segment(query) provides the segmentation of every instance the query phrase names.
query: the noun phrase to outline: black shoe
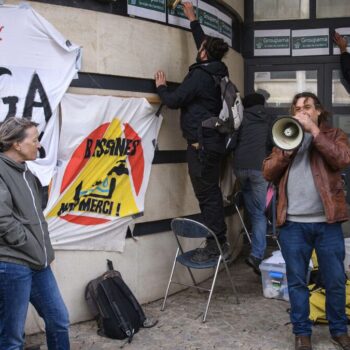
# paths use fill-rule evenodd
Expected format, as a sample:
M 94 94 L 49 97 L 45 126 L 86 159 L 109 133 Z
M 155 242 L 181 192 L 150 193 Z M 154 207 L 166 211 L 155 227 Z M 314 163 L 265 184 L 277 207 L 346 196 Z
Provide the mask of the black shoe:
M 206 262 L 219 257 L 220 253 L 220 252 L 216 243 L 214 240 L 208 240 L 204 248 L 197 248 L 191 259 L 191 261 L 198 263 L 201 263 Z M 227 261 L 230 256 L 230 245 L 226 242 L 222 244 L 221 243 L 220 249 L 221 248 L 223 255 L 223 259 Z
M 332 336 L 332 342 L 336 344 L 340 349 L 349 350 L 350 350 L 350 337 L 348 336 L 349 335 L 345 333 L 338 336 Z
M 311 340 L 311 336 L 300 336 L 296 335 L 295 338 L 295 350 L 312 350 Z
M 257 258 L 251 255 L 245 259 L 246 264 L 248 264 L 253 270 L 257 275 L 261 276 L 261 272 L 259 266 L 262 260 L 262 259 Z

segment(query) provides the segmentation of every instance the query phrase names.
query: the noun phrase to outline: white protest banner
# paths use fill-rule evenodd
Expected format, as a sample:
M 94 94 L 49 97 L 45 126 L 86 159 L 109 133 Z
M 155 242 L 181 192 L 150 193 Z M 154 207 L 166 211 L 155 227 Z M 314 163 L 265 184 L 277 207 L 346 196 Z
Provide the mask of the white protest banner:
M 90 96 L 66 94 L 62 101 L 62 124 L 59 147 L 57 172 L 54 177 L 50 192 L 49 201 L 45 212 L 48 223 L 52 243 L 55 248 L 80 250 L 123 250 L 126 231 L 132 216 L 144 211 L 144 199 L 150 174 L 156 142 L 162 118 L 155 116 L 153 107 L 143 98 L 120 98 L 105 96 Z
M 28 162 L 29 167 L 39 178 L 43 185 L 49 185 L 56 163 L 59 132 L 57 113 L 57 107 L 63 95 L 80 68 L 80 48 L 63 37 L 55 28 L 28 5 L 20 6 L 0 6 L 0 46 L 1 50 L 0 61 L 0 121 L 12 116 L 27 118 L 39 123 L 40 140 L 42 145 L 41 159 L 34 162 Z

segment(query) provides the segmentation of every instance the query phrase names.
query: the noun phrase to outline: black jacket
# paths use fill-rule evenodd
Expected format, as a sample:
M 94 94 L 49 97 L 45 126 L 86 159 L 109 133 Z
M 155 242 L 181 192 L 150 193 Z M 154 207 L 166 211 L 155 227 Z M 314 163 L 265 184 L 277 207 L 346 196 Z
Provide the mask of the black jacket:
M 343 76 L 347 83 L 350 84 L 350 54 L 347 52 L 345 52 L 340 55 L 341 60 L 341 68 Z
M 342 76 L 340 80 L 341 80 L 341 82 L 349 94 L 350 94 L 350 54 L 347 52 L 345 52 L 340 55 L 341 65 Z
M 234 151 L 234 168 L 247 169 L 262 170 L 262 165 L 263 161 L 272 149 L 272 144 L 270 135 L 271 117 L 267 115 L 264 106 L 260 105 L 257 105 L 244 109 L 244 116 L 243 121 L 238 133 L 238 138 L 236 147 Z
M 201 135 L 203 135 L 203 145 L 205 149 L 223 152 L 225 148 L 224 136 L 213 129 L 201 129 L 201 122 L 210 117 L 218 116 L 222 108 L 221 94 L 220 87 L 217 86 L 212 75 L 223 77 L 229 74 L 226 65 L 220 61 L 207 61 L 194 64 L 189 67 L 189 72 L 180 86 L 175 91 L 171 91 L 164 85 L 158 87 L 158 93 L 163 103 L 170 108 L 174 109 L 181 108 L 181 128 L 183 133 L 183 137 L 190 143 L 201 141 Z M 205 37 L 204 33 L 198 21 L 193 21 L 191 24 L 192 33 L 198 49 Z

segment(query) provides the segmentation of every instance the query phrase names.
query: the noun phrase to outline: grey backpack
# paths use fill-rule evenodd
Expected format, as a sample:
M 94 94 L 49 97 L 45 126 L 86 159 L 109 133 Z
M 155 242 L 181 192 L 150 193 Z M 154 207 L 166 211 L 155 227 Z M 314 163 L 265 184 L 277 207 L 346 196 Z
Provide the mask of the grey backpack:
M 202 69 L 212 76 L 217 86 L 220 86 L 222 102 L 222 108 L 218 117 L 210 117 L 202 122 L 202 128 L 209 128 L 216 129 L 220 133 L 225 135 L 225 146 L 227 153 L 233 150 L 236 144 L 238 131 L 242 123 L 243 117 L 243 106 L 239 91 L 227 75 L 223 77 L 212 75 L 206 70 L 203 67 Z
M 211 117 L 207 119 L 202 122 L 202 127 L 208 128 L 212 128 L 217 129 L 219 133 L 230 135 L 240 128 L 243 118 L 243 106 L 240 95 L 239 91 L 237 88 L 229 78 L 228 76 L 222 77 L 212 76 L 217 85 L 220 86 L 222 102 L 223 104 L 222 108 L 218 117 Z

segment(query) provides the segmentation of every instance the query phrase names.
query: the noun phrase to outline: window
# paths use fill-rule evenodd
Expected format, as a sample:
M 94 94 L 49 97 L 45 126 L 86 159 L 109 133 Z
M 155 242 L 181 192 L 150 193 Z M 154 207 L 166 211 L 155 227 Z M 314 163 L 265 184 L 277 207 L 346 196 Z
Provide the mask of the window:
M 260 72 L 254 72 L 254 90 L 268 96 L 267 101 L 267 107 L 289 107 L 294 96 L 297 93 L 305 91 L 310 91 L 317 95 L 317 70 L 312 70 L 308 71 L 282 71 Z
M 333 107 L 335 107 L 346 106 L 346 107 L 350 106 L 350 91 L 348 92 L 345 88 L 342 81 L 341 76 L 341 74 L 339 70 L 333 70 L 332 73 L 332 103 Z
M 350 1 L 348 0 L 317 0 L 316 3 L 316 14 L 317 18 L 322 18 L 343 17 L 350 17 Z
M 332 123 L 333 127 L 341 128 L 344 132 L 348 134 L 349 138 L 350 136 L 350 115 L 338 114 L 334 114 L 332 117 Z
M 254 0 L 254 21 L 277 20 L 304 19 L 309 18 L 309 0 Z

